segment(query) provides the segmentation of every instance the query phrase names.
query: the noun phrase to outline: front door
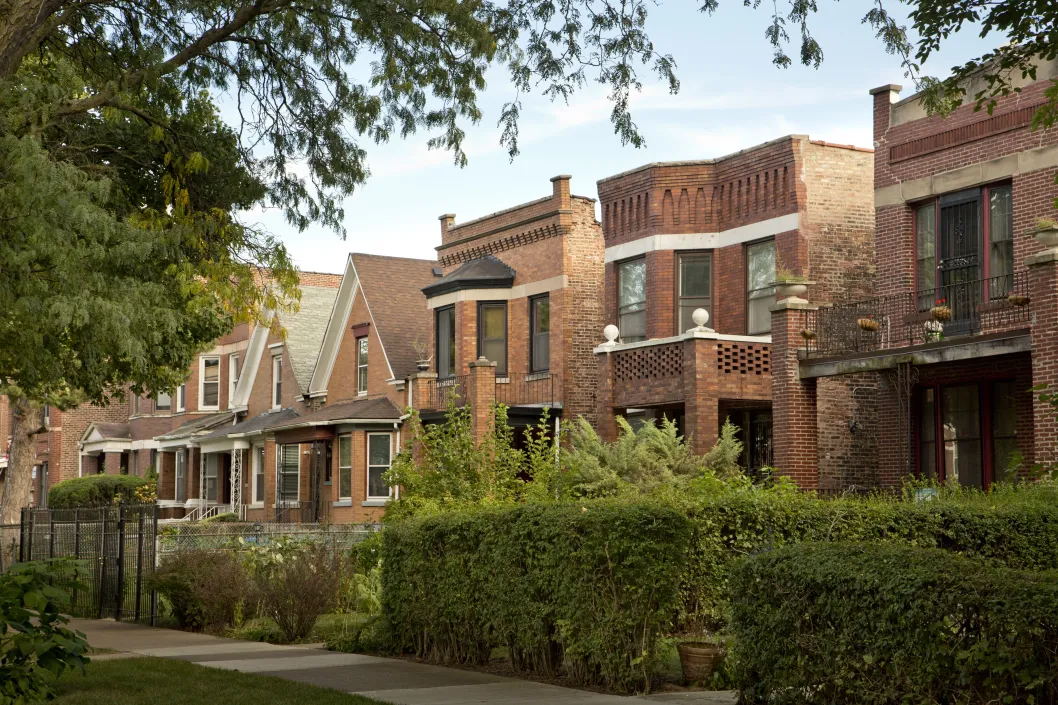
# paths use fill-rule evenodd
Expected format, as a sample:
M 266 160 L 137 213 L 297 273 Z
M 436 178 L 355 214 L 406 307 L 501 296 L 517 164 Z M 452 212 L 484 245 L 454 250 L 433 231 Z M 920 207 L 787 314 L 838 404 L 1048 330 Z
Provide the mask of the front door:
M 952 312 L 951 320 L 944 323 L 945 336 L 972 333 L 978 328 L 977 312 L 981 299 L 981 245 L 982 235 L 980 190 L 974 189 L 944 196 L 939 200 L 938 235 L 939 254 L 936 305 L 948 305 Z
M 315 441 L 312 445 L 312 460 L 310 468 L 309 499 L 309 516 L 303 516 L 303 520 L 311 522 L 317 522 L 326 517 L 329 505 L 331 482 L 332 447 L 330 441 Z

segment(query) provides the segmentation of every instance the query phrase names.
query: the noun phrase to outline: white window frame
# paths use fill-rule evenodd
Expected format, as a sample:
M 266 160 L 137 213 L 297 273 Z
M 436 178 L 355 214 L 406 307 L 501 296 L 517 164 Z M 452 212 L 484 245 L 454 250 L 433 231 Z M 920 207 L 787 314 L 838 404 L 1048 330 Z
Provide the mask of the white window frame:
M 187 394 L 186 391 L 186 382 L 177 388 L 177 411 L 182 412 L 186 411 Z
M 186 449 L 180 449 L 175 452 L 174 467 L 174 501 L 182 501 L 186 502 L 187 498 L 186 483 L 187 470 L 186 453 Z M 183 486 L 183 499 L 180 498 L 181 490 Z
M 264 501 L 265 455 L 265 445 L 258 444 L 251 447 L 251 505 L 263 505 Z M 259 488 L 261 491 L 261 499 L 257 498 Z
M 273 355 L 272 364 L 272 376 L 271 389 L 272 403 L 271 408 L 275 410 L 281 408 L 282 400 L 282 378 L 283 356 L 282 354 Z
M 200 411 L 209 410 L 219 410 L 220 406 L 220 356 L 202 356 L 200 359 L 199 371 L 198 398 L 198 408 Z M 214 405 L 206 405 L 204 402 L 204 390 L 206 382 L 204 376 L 207 361 L 211 361 L 216 362 L 217 378 L 215 383 L 217 388 L 217 403 Z
M 275 491 L 275 503 L 277 507 L 282 502 L 292 501 L 300 504 L 300 476 L 301 452 L 300 443 L 280 444 L 276 442 L 276 446 Z M 282 448 L 289 445 L 298 447 L 298 466 L 297 475 L 298 479 L 297 486 L 297 496 L 294 500 L 284 499 L 281 496 L 280 473 L 282 464 L 281 461 L 283 454 Z
M 353 491 L 352 469 L 353 465 L 352 434 L 343 434 L 338 436 L 338 447 L 337 451 L 338 465 L 338 496 L 339 500 L 351 500 Z M 349 443 L 349 465 L 343 465 L 341 459 L 341 445 L 343 441 Z M 349 491 L 347 495 L 342 493 L 342 474 L 347 471 L 349 479 L 348 486 Z
M 387 499 L 391 497 L 394 489 L 390 487 L 386 495 L 372 495 L 370 490 L 371 468 L 385 467 L 387 470 L 392 467 L 393 457 L 393 432 L 369 432 L 366 434 L 365 453 L 365 462 L 366 466 L 365 481 L 365 497 L 368 501 L 375 500 Z M 371 465 L 370 451 L 371 447 L 371 436 L 384 436 L 388 438 L 389 444 L 389 462 L 387 466 L 375 465 Z
M 233 353 L 228 356 L 229 366 L 229 402 L 228 407 L 232 408 L 239 377 L 239 354 Z
M 357 390 L 359 396 L 367 395 L 368 391 L 369 342 L 369 337 L 365 335 L 356 339 L 357 347 Z
M 220 461 L 218 453 L 205 453 L 204 474 L 204 480 L 202 484 L 204 496 L 203 499 L 207 502 L 218 503 L 220 495 L 219 472 Z M 213 498 L 209 497 L 211 493 L 210 488 L 211 480 L 213 486 L 212 490 Z

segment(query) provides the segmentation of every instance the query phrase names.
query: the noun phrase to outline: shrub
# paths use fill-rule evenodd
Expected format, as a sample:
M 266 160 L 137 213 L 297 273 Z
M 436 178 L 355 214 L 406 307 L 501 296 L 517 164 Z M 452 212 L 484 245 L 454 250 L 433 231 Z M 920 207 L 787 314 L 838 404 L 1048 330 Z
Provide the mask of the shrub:
M 536 504 L 458 511 L 391 524 L 383 532 L 382 607 L 394 647 L 448 663 L 484 663 L 495 647 L 506 646 L 516 669 L 552 673 L 563 661 L 572 677 L 582 682 L 599 682 L 620 691 L 648 689 L 656 663 L 658 641 L 668 630 L 677 606 L 679 581 L 690 536 L 690 522 L 676 509 L 656 503 L 603 500 L 582 504 Z
M 265 545 L 249 547 L 246 554 L 252 577 L 254 601 L 260 614 L 272 619 L 290 642 L 300 641 L 309 636 L 318 618 L 332 608 L 337 602 L 342 568 L 339 556 L 325 546 L 315 542 L 282 538 Z
M 202 523 L 236 523 L 240 521 L 239 513 L 235 512 L 223 512 L 204 519 Z
M 177 553 L 166 559 L 148 581 L 148 587 L 156 590 L 170 602 L 173 615 L 181 628 L 198 630 L 205 629 L 220 631 L 235 624 L 237 616 L 243 611 L 250 593 L 247 573 L 236 553 L 232 551 L 187 550 Z
M 146 479 L 134 476 L 97 474 L 66 480 L 55 484 L 48 493 L 49 507 L 57 509 L 110 506 L 115 503 L 115 497 L 121 503 L 134 504 L 139 503 L 136 492 L 149 483 Z
M 1008 569 L 991 561 L 967 558 L 939 549 L 857 543 L 805 544 L 763 553 L 739 563 L 731 573 L 732 629 L 736 645 L 735 678 L 747 702 L 827 704 L 845 702 L 867 705 L 897 703 L 1046 703 L 1058 699 L 1058 573 L 1038 573 Z
M 6 705 L 41 701 L 52 695 L 54 680 L 69 668 L 82 670 L 89 660 L 85 655 L 88 646 L 83 634 L 66 628 L 69 620 L 64 614 L 70 607 L 70 591 L 75 588 L 80 569 L 63 561 L 17 563 L 0 576 L 0 704 Z

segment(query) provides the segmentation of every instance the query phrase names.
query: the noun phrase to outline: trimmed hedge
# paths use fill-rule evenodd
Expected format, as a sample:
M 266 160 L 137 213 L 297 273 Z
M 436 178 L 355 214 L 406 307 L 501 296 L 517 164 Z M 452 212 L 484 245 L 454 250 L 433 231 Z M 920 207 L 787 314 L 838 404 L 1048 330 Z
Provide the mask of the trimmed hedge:
M 989 560 L 971 559 L 938 549 L 858 543 L 805 544 L 770 551 L 740 562 L 731 573 L 732 630 L 736 645 L 735 676 L 746 702 L 830 704 L 845 702 L 865 705 L 899 703 L 1053 703 L 1058 701 L 1058 572 L 1040 573 L 1008 569 Z
M 515 668 L 551 674 L 563 662 L 569 674 L 582 682 L 600 682 L 620 692 L 648 688 L 655 664 L 659 639 L 668 633 L 679 602 L 678 588 L 692 529 L 685 515 L 671 507 L 650 502 L 600 501 L 582 504 L 546 504 L 460 511 L 394 523 L 383 531 L 383 612 L 394 648 L 446 663 L 486 663 L 495 647 L 507 647 Z
M 48 507 L 57 509 L 110 506 L 114 503 L 115 496 L 120 496 L 120 503 L 133 504 L 139 503 L 134 494 L 136 489 L 147 484 L 147 479 L 136 476 L 97 474 L 62 481 L 52 487 L 48 495 Z
M 693 527 L 693 541 L 682 588 L 684 627 L 718 626 L 723 622 L 728 596 L 727 575 L 732 563 L 739 558 L 774 547 L 806 541 L 865 541 L 939 548 L 968 556 L 994 559 L 1011 568 L 1039 570 L 1058 568 L 1058 503 L 1046 488 L 1013 491 L 1009 496 L 980 494 L 924 502 L 862 499 L 821 500 L 806 494 L 758 490 L 727 494 L 691 506 L 688 511 Z

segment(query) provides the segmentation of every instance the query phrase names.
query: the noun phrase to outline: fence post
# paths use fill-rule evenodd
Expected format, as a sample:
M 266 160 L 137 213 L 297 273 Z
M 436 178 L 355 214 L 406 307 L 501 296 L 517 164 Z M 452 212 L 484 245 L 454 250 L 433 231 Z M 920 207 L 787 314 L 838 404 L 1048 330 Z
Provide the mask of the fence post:
M 142 506 L 138 512 L 137 557 L 136 591 L 135 620 L 138 624 L 140 618 L 141 591 L 143 578 L 143 552 L 144 548 L 143 533 L 144 528 L 143 513 Z
M 117 572 L 117 590 L 115 602 L 115 620 L 120 622 L 122 610 L 124 593 L 124 563 L 125 525 L 124 506 L 119 504 L 118 511 L 118 523 Z
M 153 506 L 153 530 L 152 535 L 154 550 L 152 557 L 152 572 L 157 567 L 158 555 L 158 517 L 159 509 L 157 505 Z M 157 591 L 152 588 L 151 595 L 151 608 L 150 625 L 155 627 L 157 614 Z
M 100 558 L 97 564 L 99 567 L 99 583 L 97 595 L 98 610 L 97 611 L 97 619 L 102 619 L 106 588 L 107 556 L 107 519 L 109 511 L 106 507 L 100 510 L 102 518 L 102 524 L 100 536 Z
M 79 509 L 74 509 L 74 529 L 75 547 L 74 556 L 75 560 L 80 560 L 80 532 Z M 77 602 L 78 593 L 76 587 L 73 588 L 71 603 L 72 607 L 76 608 L 78 603 Z M 79 581 L 75 580 L 75 586 Z
M 19 548 L 19 562 L 25 562 L 25 550 L 27 542 L 27 517 L 26 508 L 22 508 L 20 511 L 20 525 Z
M 33 561 L 33 543 L 34 525 L 33 527 L 34 516 L 32 508 L 27 508 L 23 510 L 28 514 L 28 545 L 26 553 L 26 561 Z
M 55 539 L 55 532 L 54 511 L 48 509 L 49 523 L 49 559 L 54 559 Z

